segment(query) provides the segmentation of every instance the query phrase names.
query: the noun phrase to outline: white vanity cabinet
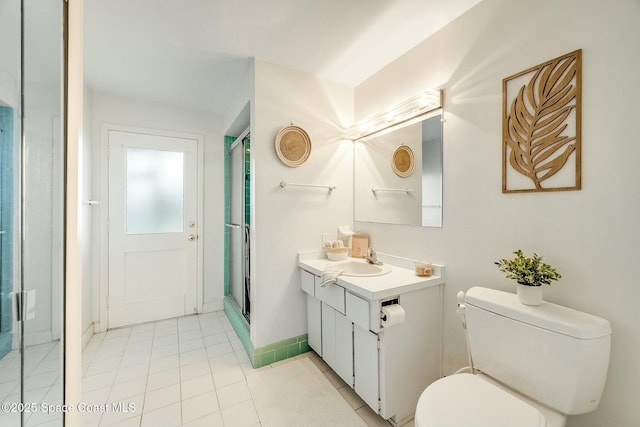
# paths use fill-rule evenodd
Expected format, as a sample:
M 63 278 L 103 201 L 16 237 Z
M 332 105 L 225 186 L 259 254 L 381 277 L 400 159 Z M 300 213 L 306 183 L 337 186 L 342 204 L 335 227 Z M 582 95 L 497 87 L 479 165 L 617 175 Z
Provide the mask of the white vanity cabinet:
M 301 287 L 307 294 L 308 343 L 345 382 L 353 387 L 353 324 L 345 315 L 345 292 L 343 288 L 336 286 L 321 287 L 320 277 L 301 269 Z
M 442 280 L 435 280 L 427 286 L 411 287 L 399 290 L 397 294 L 386 292 L 380 298 L 355 284 L 363 282 L 342 275 L 335 284 L 322 285 L 321 272 L 316 268 L 306 268 L 299 261 L 301 278 L 301 289 L 306 293 L 309 346 L 378 414 L 394 423 L 400 423 L 413 415 L 418 398 L 427 385 L 441 377 L 441 364 L 442 342 L 441 332 L 442 312 Z M 385 328 L 381 326 L 380 316 L 382 305 L 400 304 L 405 311 L 405 319 L 402 323 Z M 394 266 L 397 275 L 389 274 L 389 288 L 393 290 L 392 282 L 402 271 Z
M 324 303 L 322 304 L 321 321 L 323 358 L 332 369 L 348 384 L 353 387 L 354 376 L 353 361 L 353 324 L 348 320 L 346 316 Z

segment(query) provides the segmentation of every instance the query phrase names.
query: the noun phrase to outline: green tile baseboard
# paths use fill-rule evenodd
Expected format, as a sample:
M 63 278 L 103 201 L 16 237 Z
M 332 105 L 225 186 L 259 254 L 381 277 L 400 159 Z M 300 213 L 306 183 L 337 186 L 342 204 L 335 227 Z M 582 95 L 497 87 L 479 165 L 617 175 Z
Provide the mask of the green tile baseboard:
M 257 368 L 268 365 L 275 362 L 299 355 L 309 351 L 308 340 L 307 334 L 302 335 L 274 343 L 261 347 L 255 348 L 251 342 L 249 330 L 245 321 L 230 297 L 225 297 L 224 304 L 224 310 L 234 330 L 238 336 L 245 349 L 253 367 Z
M 234 330 L 253 364 L 253 357 L 254 349 L 250 339 L 250 334 L 248 326 L 245 320 L 231 296 L 226 296 L 224 299 L 224 311 Z

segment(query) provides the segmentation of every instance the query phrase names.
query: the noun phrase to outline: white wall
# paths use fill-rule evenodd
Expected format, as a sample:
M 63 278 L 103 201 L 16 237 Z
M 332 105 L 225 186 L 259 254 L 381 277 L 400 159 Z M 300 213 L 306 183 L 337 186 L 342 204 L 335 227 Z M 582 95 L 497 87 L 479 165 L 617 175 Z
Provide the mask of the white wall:
M 226 111 L 223 118 L 223 125 L 224 135 L 233 136 L 239 136 L 246 128 L 250 123 L 251 112 L 254 99 L 255 89 L 255 64 L 253 60 L 245 73 L 241 82 L 238 86 L 238 91 Z
M 203 241 L 204 265 L 204 310 L 222 309 L 223 291 L 223 226 L 224 215 L 223 178 L 223 158 L 222 117 L 199 111 L 189 111 L 169 106 L 136 100 L 99 92 L 94 90 L 91 109 L 93 120 L 92 137 L 96 154 L 94 174 L 94 195 L 106 201 L 107 195 L 104 190 L 103 172 L 107 166 L 100 133 L 102 124 L 115 124 L 143 128 L 204 135 L 204 223 L 200 229 L 200 237 Z M 106 260 L 103 250 L 100 256 L 100 279 L 105 286 Z M 95 219 L 101 223 L 107 213 L 103 204 Z M 99 286 L 98 282 L 94 286 L 94 299 L 99 297 Z M 100 247 L 104 248 L 105 234 L 100 234 Z M 93 312 L 94 321 L 99 321 L 100 313 Z M 102 302 L 99 308 L 104 311 L 105 307 Z
M 251 337 L 255 347 L 259 347 L 306 333 L 306 302 L 300 289 L 299 270 L 296 265 L 296 252 L 317 250 L 321 248 L 322 231 L 335 234 L 338 225 L 351 225 L 353 217 L 353 143 L 344 139 L 345 128 L 351 125 L 353 117 L 353 89 L 318 79 L 309 75 L 259 60 L 255 60 L 255 101 L 251 142 L 255 201 L 252 207 L 254 234 L 252 284 L 253 295 Z M 292 123 L 306 130 L 311 140 L 312 149 L 308 161 L 295 169 L 282 164 L 276 154 L 274 143 L 278 131 Z M 309 188 L 279 187 L 281 181 L 312 184 L 330 184 L 338 186 L 331 194 L 325 189 Z
M 637 302 L 640 298 L 638 252 L 640 239 L 640 193 L 637 188 L 640 176 L 637 160 L 640 156 L 636 127 L 640 89 L 636 81 L 640 62 L 637 45 L 640 35 L 640 2 L 633 0 L 606 2 L 592 0 L 486 0 L 355 89 L 355 109 L 358 120 L 380 111 L 425 89 L 444 87 L 445 118 L 444 131 L 444 216 L 442 229 L 362 223 L 356 227 L 369 231 L 378 250 L 412 258 L 426 257 L 447 266 L 447 283 L 445 287 L 445 372 L 449 373 L 466 364 L 466 351 L 463 333 L 455 313 L 456 293 L 476 285 L 514 291 L 512 282 L 504 278 L 492 262 L 519 248 L 540 254 L 563 274 L 561 282 L 545 289 L 545 299 L 609 319 L 613 327 L 611 362 L 605 392 L 599 409 L 591 414 L 569 418 L 569 426 L 635 426 L 640 418 L 636 401 L 640 394 L 640 368 Z M 583 48 L 582 191 L 546 193 L 501 194 L 501 128 L 502 78 L 579 48 Z

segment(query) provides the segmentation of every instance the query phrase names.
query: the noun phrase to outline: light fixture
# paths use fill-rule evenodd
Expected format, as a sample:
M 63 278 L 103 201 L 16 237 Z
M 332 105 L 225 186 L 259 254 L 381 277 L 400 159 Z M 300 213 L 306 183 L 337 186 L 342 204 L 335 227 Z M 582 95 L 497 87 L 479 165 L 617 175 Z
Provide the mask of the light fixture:
M 383 133 L 411 124 L 423 119 L 424 116 L 442 107 L 442 90 L 430 90 L 406 100 L 388 111 L 369 118 L 360 124 L 356 126 L 354 141 L 363 140 L 369 137 Z

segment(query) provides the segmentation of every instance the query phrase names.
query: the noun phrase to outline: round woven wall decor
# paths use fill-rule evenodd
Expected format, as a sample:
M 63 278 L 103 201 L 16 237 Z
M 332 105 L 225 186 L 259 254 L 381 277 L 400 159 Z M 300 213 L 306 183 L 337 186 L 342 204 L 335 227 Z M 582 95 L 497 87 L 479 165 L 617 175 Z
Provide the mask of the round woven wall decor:
M 291 125 L 281 129 L 276 136 L 275 145 L 276 152 L 280 160 L 286 165 L 290 167 L 295 167 L 299 166 L 307 160 L 311 151 L 311 142 L 309 136 L 301 127 Z
M 402 177 L 406 177 L 410 176 L 413 172 L 415 166 L 414 157 L 413 153 L 410 147 L 404 145 L 400 145 L 394 152 L 392 158 L 392 167 L 394 171 L 398 176 Z

